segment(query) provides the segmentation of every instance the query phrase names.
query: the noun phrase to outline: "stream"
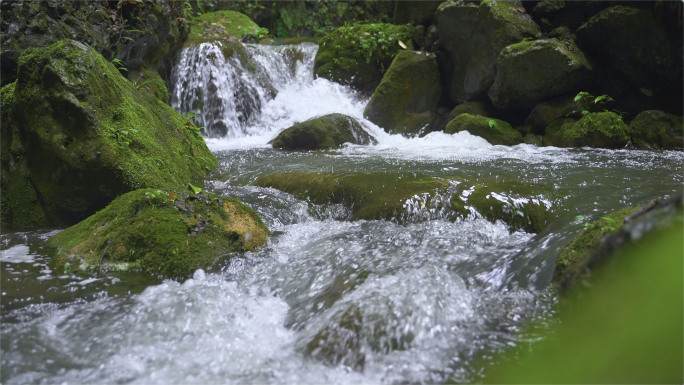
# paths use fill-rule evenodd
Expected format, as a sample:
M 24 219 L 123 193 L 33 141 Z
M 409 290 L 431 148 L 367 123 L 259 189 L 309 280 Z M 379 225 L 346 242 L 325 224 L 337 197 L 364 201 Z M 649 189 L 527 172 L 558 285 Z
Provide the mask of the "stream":
M 497 353 L 513 347 L 533 348 L 555 322 L 556 297 L 549 287 L 556 257 L 561 247 L 582 230 L 578 214 L 594 220 L 614 210 L 681 192 L 683 152 L 553 148 L 528 145 L 495 146 L 466 133 L 452 135 L 436 132 L 417 139 L 388 134 L 362 117 L 367 99 L 348 88 L 313 76 L 313 60 L 318 46 L 309 43 L 293 46 L 248 45 L 228 48 L 205 43 L 184 49 L 172 76 L 171 105 L 182 113 L 193 112 L 221 166 L 204 185 L 206 190 L 240 198 L 259 213 L 273 234 L 266 246 L 181 282 L 118 272 L 86 276 L 56 271 L 44 241 L 59 230 L 7 233 L 1 235 L 1 380 L 2 384 L 123 383 L 139 384 L 272 383 L 279 384 L 322 383 L 340 384 L 478 382 L 489 365 L 496 365 Z M 510 229 L 503 221 L 490 222 L 475 213 L 465 218 L 456 217 L 436 198 L 429 205 L 407 201 L 400 219 L 350 221 L 349 209 L 337 204 L 316 205 L 278 190 L 253 186 L 259 176 L 293 169 L 339 175 L 362 172 L 428 175 L 457 185 L 460 181 L 513 181 L 529 187 L 532 195 L 518 198 L 541 200 L 554 214 L 554 220 L 541 234 Z M 351 115 L 379 142 L 371 146 L 347 145 L 341 149 L 319 152 L 287 152 L 272 149 L 268 141 L 296 122 L 333 112 Z

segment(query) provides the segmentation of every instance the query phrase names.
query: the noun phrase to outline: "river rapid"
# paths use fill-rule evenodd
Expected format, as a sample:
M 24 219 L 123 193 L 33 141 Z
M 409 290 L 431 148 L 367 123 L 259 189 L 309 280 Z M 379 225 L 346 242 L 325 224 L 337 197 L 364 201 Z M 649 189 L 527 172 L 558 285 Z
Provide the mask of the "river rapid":
M 207 133 L 207 143 L 221 165 L 204 186 L 206 190 L 240 198 L 260 214 L 273 236 L 261 250 L 233 258 L 210 271 L 198 270 L 191 279 L 180 282 L 117 272 L 83 276 L 56 271 L 44 241 L 58 230 L 2 234 L 0 264 L 2 269 L 1 382 L 5 384 L 56 383 L 208 384 L 217 383 L 331 384 L 476 382 L 497 359 L 497 353 L 513 347 L 532 348 L 555 322 L 554 310 L 556 299 L 549 287 L 555 259 L 561 247 L 582 230 L 578 214 L 594 220 L 614 210 L 681 192 L 684 153 L 521 146 L 495 146 L 466 133 L 451 135 L 437 132 L 411 139 L 389 134 L 362 117 L 367 99 L 346 87 L 312 76 L 316 45 L 278 46 L 246 45 L 242 54 L 224 58 L 225 47 L 206 43 L 183 50 L 172 78 L 172 106 L 183 113 L 193 112 Z M 463 180 L 513 181 L 530 187 L 531 196 L 503 199 L 535 199 L 547 206 L 556 219 L 539 235 L 513 230 L 501 221 L 491 222 L 476 214 L 457 219 L 445 206 L 449 200 L 432 199 L 427 205 L 418 197 L 405 203 L 405 212 L 393 220 L 350 220 L 350 210 L 340 205 L 316 205 L 280 191 L 251 185 L 260 175 L 296 170 L 340 174 L 367 172 L 429 175 L 457 184 Z M 267 142 L 293 123 L 336 111 L 356 118 L 379 143 L 322 152 L 286 152 L 272 149 Z

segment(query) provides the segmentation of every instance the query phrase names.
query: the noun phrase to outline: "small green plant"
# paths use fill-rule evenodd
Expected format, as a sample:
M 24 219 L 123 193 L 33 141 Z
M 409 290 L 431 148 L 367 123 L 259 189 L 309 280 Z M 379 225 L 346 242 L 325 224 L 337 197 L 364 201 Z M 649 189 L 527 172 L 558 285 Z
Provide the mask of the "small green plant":
M 149 87 L 155 84 L 164 87 L 166 86 L 164 82 L 159 78 L 149 78 L 145 79 L 142 75 L 139 75 L 133 83 L 137 90 L 145 89 L 153 92 L 153 89 Z
M 497 121 L 494 119 L 488 119 L 488 126 L 489 126 L 491 130 L 495 130 L 497 127 Z
M 123 64 L 121 60 L 117 58 L 115 58 L 110 61 L 114 66 L 115 66 L 117 70 L 127 72 L 128 70 Z
M 614 99 L 608 95 L 604 94 L 596 97 L 589 93 L 584 91 L 577 94 L 573 99 L 575 103 L 576 107 L 569 113 L 565 116 L 580 115 L 583 117 L 591 113 L 598 112 L 607 112 L 609 111 L 614 112 L 621 116 L 625 114 L 621 111 L 608 109 L 608 104 L 614 102 Z
M 197 187 L 190 183 L 189 182 L 188 187 L 194 194 L 199 194 L 203 192 L 202 188 Z

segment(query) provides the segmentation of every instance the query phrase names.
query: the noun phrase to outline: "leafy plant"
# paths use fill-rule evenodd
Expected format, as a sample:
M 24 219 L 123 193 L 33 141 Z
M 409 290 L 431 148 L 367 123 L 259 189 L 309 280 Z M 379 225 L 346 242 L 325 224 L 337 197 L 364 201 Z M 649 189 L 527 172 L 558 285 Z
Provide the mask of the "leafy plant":
M 128 71 L 128 70 L 123 64 L 121 60 L 117 58 L 115 58 L 110 61 L 119 71 L 129 72 Z
M 608 104 L 614 102 L 614 99 L 608 95 L 604 94 L 596 97 L 589 93 L 584 91 L 577 94 L 573 99 L 576 106 L 567 116 L 580 114 L 581 116 L 585 116 L 591 113 L 598 112 L 604 112 L 611 111 L 616 113 L 621 116 L 625 113 L 617 110 L 608 110 Z

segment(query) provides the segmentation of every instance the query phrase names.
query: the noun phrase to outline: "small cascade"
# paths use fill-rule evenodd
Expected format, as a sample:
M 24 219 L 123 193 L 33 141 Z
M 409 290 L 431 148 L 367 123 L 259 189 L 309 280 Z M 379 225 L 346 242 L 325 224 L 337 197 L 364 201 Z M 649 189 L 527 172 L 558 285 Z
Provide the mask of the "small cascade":
M 208 42 L 183 48 L 178 62 L 173 71 L 171 83 L 175 85 L 171 96 L 171 105 L 178 111 L 193 117 L 198 126 L 204 127 L 203 134 L 208 137 L 232 139 L 258 134 L 265 104 L 274 99 L 289 83 L 311 82 L 313 77 L 311 70 L 316 48 L 313 44 L 294 46 L 270 46 L 248 45 L 230 41 L 226 42 Z

